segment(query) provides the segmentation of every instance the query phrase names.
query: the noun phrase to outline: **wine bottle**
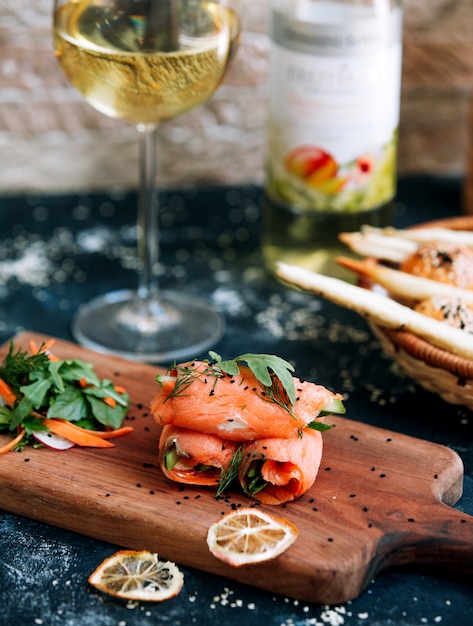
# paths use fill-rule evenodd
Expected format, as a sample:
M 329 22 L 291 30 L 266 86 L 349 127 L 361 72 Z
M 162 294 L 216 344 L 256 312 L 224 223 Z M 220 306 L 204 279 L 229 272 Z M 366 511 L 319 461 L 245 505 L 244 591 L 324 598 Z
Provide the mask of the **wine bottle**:
M 364 224 L 383 226 L 392 221 L 397 178 L 396 171 L 401 79 L 402 41 L 402 9 L 400 0 L 270 0 L 269 104 L 265 191 L 263 205 L 262 247 L 266 264 L 272 271 L 279 260 L 316 271 L 334 275 L 342 275 L 333 258 L 343 249 L 337 240 L 339 232 L 357 230 Z

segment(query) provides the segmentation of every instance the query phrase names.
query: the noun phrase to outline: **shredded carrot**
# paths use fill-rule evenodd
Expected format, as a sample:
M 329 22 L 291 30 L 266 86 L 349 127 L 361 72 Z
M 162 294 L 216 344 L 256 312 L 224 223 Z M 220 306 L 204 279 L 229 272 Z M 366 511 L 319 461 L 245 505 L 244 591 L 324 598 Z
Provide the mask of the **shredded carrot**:
M 47 418 L 43 420 L 44 425 L 48 427 L 51 432 L 55 434 L 60 435 L 81 446 L 96 447 L 114 447 L 114 444 L 96 435 L 94 430 L 92 434 L 86 430 L 79 427 L 67 421 L 54 418 Z
M 44 342 L 39 348 L 34 340 L 30 340 L 29 347 L 31 354 L 37 354 L 40 352 L 47 353 L 50 347 L 57 341 L 53 338 L 51 338 L 45 342 Z M 48 352 L 47 357 L 52 361 L 59 361 L 58 357 Z
M 13 391 L 11 387 L 2 379 L 0 379 L 0 396 L 4 399 L 8 406 L 13 407 L 16 400 L 16 396 Z
M 0 454 L 4 454 L 8 452 L 14 448 L 22 439 L 25 434 L 26 430 L 23 428 L 18 434 L 15 438 L 5 445 L 1 447 L 0 448 Z
M 79 381 L 78 383 L 81 388 L 85 388 L 87 386 L 87 382 L 85 377 L 80 380 Z
M 124 394 L 126 393 L 126 389 L 125 388 L 121 386 L 115 385 L 114 388 L 116 392 L 120 394 Z
M 104 397 L 103 400 L 106 404 L 112 408 L 116 408 L 116 405 L 117 403 L 115 399 L 111 397 Z
M 37 354 L 38 350 L 38 347 L 35 341 L 34 340 L 30 340 L 29 344 L 29 348 L 30 352 L 32 355 Z
M 110 439 L 122 436 L 133 432 L 133 428 L 129 426 L 125 426 L 115 429 L 110 429 L 103 431 L 98 431 L 86 429 L 78 426 L 60 418 L 53 418 L 58 422 L 63 422 L 69 424 L 75 428 L 81 431 L 79 432 L 90 434 L 102 439 Z

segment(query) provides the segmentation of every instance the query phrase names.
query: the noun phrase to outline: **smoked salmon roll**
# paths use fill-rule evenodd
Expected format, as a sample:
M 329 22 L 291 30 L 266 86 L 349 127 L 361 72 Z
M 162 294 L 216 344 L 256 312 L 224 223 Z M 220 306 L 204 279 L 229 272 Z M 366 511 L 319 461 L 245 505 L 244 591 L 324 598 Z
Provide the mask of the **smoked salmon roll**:
M 273 505 L 281 504 L 297 499 L 307 491 L 314 484 L 320 465 L 323 451 L 322 434 L 318 431 L 307 428 L 298 435 L 283 439 L 279 438 L 272 438 L 260 439 L 249 444 L 243 445 L 242 456 L 238 476 L 241 487 L 246 494 L 264 504 Z
M 236 446 L 233 442 L 225 441 L 216 436 L 177 427 L 173 425 L 163 427 L 159 442 L 159 461 L 162 472 L 170 479 L 176 482 L 188 484 L 211 486 L 217 486 L 223 469 L 230 463 L 236 451 Z
M 323 386 L 293 378 L 295 389 L 295 400 L 293 404 L 289 402 L 284 388 L 275 376 L 271 386 L 264 386 L 247 366 L 239 366 L 239 374 L 231 375 L 223 372 L 217 367 L 205 361 L 195 362 L 181 365 L 170 371 L 170 375 L 156 378 L 160 387 L 151 404 L 150 408 L 157 423 L 161 425 L 171 424 L 191 430 L 216 435 L 226 440 L 242 442 L 269 437 L 287 438 L 292 437 L 314 420 L 323 412 L 344 412 L 342 395 L 332 392 Z

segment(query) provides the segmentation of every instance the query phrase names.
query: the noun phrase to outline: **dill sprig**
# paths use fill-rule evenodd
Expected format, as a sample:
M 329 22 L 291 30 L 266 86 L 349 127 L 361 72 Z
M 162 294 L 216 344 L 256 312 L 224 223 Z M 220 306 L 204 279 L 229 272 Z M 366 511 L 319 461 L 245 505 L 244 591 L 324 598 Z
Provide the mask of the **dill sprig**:
M 233 481 L 237 478 L 240 466 L 243 458 L 242 453 L 242 447 L 239 447 L 232 456 L 232 457 L 226 466 L 222 470 L 220 476 L 219 483 L 215 497 L 221 496 L 228 488 Z
M 214 389 L 218 379 L 224 376 L 222 370 L 212 365 L 207 361 L 203 361 L 209 365 L 200 369 L 193 368 L 193 363 L 189 364 L 179 365 L 174 364 L 170 367 L 165 375 L 156 375 L 156 382 L 161 385 L 167 380 L 173 380 L 175 384 L 173 388 L 163 401 L 164 402 L 172 398 L 183 394 L 194 381 L 199 380 L 205 381 L 209 378 L 213 378 L 212 388 Z
M 15 346 L 12 340 L 9 346 L 9 350 L 0 367 L 0 376 L 12 389 L 17 396 L 21 386 L 28 380 L 30 374 L 34 371 L 47 371 L 51 360 L 43 349 L 44 343 L 36 354 L 31 354 L 18 348 L 15 353 Z

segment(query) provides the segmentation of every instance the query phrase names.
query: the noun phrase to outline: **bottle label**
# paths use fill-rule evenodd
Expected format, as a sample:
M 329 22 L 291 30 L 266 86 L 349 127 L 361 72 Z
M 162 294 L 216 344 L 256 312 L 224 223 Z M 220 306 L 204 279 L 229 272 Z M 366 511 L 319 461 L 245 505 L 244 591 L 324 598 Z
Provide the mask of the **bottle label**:
M 378 207 L 392 199 L 395 193 L 396 177 L 396 157 L 401 75 L 401 10 L 397 8 L 381 17 L 360 17 L 323 23 L 315 21 L 297 19 L 276 10 L 272 12 L 270 64 L 270 91 L 268 173 L 268 191 L 274 196 L 303 208 L 320 210 L 355 211 Z

